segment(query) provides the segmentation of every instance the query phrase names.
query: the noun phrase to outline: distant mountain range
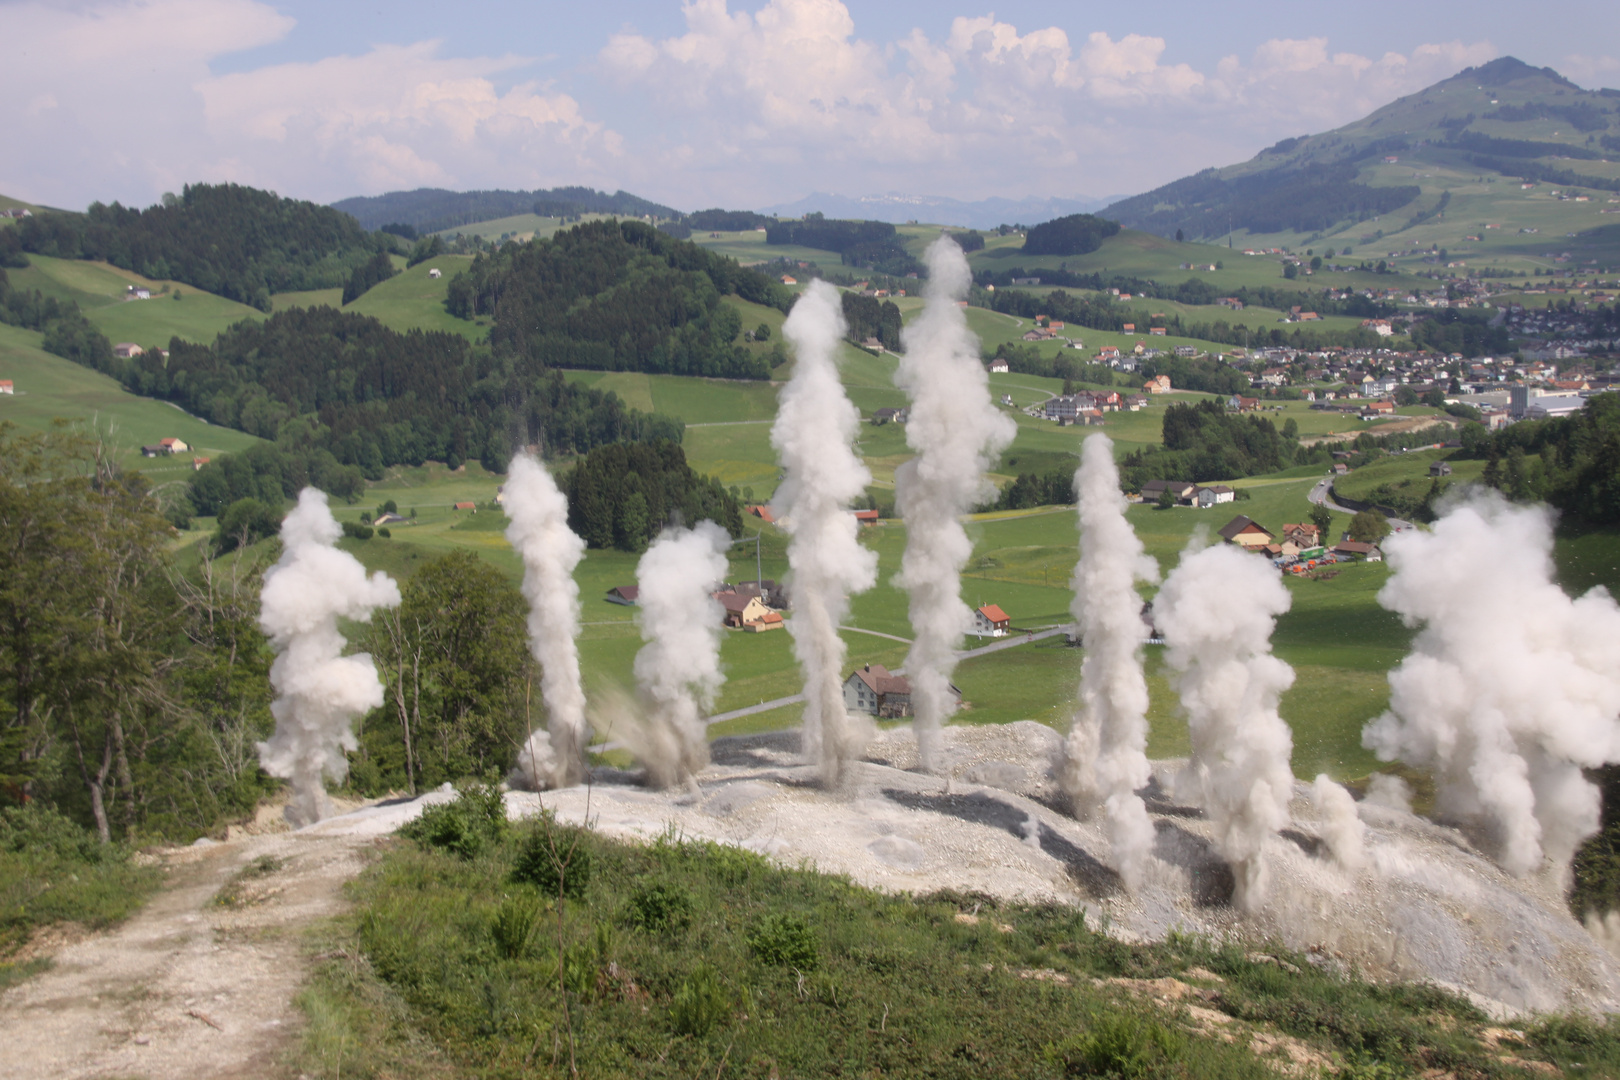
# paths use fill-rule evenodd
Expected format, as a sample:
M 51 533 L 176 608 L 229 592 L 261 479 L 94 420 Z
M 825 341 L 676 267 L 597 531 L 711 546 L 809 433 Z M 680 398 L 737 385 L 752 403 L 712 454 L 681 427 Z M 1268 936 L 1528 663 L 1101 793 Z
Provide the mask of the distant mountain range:
M 807 213 L 819 211 L 829 218 L 871 220 L 900 224 L 912 221 L 985 229 L 1004 224 L 1031 225 L 1068 215 L 1096 211 L 1121 197 L 1117 195 L 1104 198 L 1031 198 L 1019 199 L 993 198 L 976 201 L 964 201 L 946 197 L 892 193 L 854 197 L 817 192 L 796 201 L 763 208 L 762 213 L 782 217 L 801 217 Z
M 1255 234 L 1323 234 L 1343 225 L 1378 218 L 1387 224 L 1445 212 L 1445 205 L 1420 206 L 1420 200 L 1450 190 L 1445 175 L 1507 178 L 1612 191 L 1620 190 L 1620 182 L 1583 163 L 1620 157 L 1620 90 L 1586 91 L 1550 68 L 1535 68 L 1509 56 L 1463 72 L 1383 107 L 1360 120 L 1326 133 L 1284 139 L 1243 164 L 1205 170 L 1148 192 L 1112 203 L 1100 212 L 1125 226 L 1170 237 L 1180 231 L 1189 239 L 1215 239 L 1239 229 Z

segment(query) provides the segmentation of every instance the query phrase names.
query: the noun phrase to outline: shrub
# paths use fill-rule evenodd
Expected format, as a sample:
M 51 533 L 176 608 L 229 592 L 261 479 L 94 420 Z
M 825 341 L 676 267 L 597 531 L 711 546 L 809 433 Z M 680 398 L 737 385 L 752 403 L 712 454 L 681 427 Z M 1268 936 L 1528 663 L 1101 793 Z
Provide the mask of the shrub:
M 391 532 L 389 528 L 385 527 L 377 528 L 377 535 L 385 539 L 391 538 Z
M 534 886 L 547 896 L 560 896 L 577 899 L 582 897 L 591 877 L 592 863 L 590 850 L 577 835 L 558 828 L 549 815 L 543 815 L 521 840 L 511 874 L 512 880 Z
M 1184 1056 L 1186 1048 L 1185 1036 L 1148 1017 L 1122 1014 L 1108 1014 L 1098 1018 L 1084 1034 L 1046 1048 L 1047 1059 L 1061 1067 L 1065 1076 L 1093 1076 L 1135 1080 L 1167 1075 L 1170 1067 Z
M 470 784 L 460 790 L 456 801 L 427 807 L 417 819 L 400 829 L 400 834 L 428 846 L 445 849 L 468 859 L 475 857 L 504 837 L 507 826 L 504 801 L 500 791 L 494 785 Z
M 814 970 L 819 962 L 819 945 L 814 932 L 804 920 L 791 914 L 770 914 L 763 917 L 747 935 L 747 944 L 759 958 L 767 963 L 804 971 Z
M 522 892 L 504 897 L 491 922 L 491 935 L 500 954 L 508 959 L 524 959 L 534 952 L 535 938 L 544 905 L 542 899 L 536 894 Z
M 630 897 L 630 920 L 643 930 L 656 933 L 679 931 L 689 925 L 694 904 L 690 892 L 676 885 L 658 883 L 635 890 Z
M 367 525 L 344 520 L 341 524 L 342 531 L 345 536 L 359 540 L 367 540 L 371 538 L 374 532 L 373 528 Z
M 670 1023 L 676 1034 L 704 1038 L 726 1019 L 732 1008 L 732 999 L 713 969 L 708 964 L 700 964 L 682 982 L 673 995 L 670 1010 Z

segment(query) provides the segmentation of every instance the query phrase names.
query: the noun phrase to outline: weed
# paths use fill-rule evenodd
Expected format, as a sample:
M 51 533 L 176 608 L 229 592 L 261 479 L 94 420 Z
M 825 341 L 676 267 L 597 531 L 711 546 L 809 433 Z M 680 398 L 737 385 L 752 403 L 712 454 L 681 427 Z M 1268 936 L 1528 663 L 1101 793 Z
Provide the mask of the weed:
M 500 954 L 505 958 L 515 960 L 527 958 L 534 953 L 544 902 L 540 896 L 525 891 L 504 897 L 491 922 L 491 935 Z
M 472 783 L 460 789 L 456 801 L 428 806 L 418 818 L 401 829 L 401 834 L 426 845 L 450 851 L 466 859 L 475 858 L 504 837 L 507 827 L 504 801 L 500 790 L 493 784 Z
M 1186 1055 L 1186 1037 L 1149 1016 L 1118 1013 L 1108 1013 L 1096 1018 L 1085 1033 L 1046 1048 L 1047 1059 L 1061 1066 L 1063 1075 L 1117 1078 L 1121 1080 L 1141 1080 L 1170 1075 L 1170 1069 Z
M 732 998 L 711 966 L 701 963 L 681 983 L 672 997 L 669 1014 L 671 1026 L 676 1034 L 704 1038 L 726 1019 L 732 1008 Z
M 771 913 L 760 918 L 747 936 L 747 944 L 760 959 L 767 963 L 805 972 L 815 970 L 819 960 L 819 943 L 813 930 L 803 919 L 791 914 Z
M 590 848 L 582 843 L 576 831 L 561 828 L 547 815 L 543 815 L 523 836 L 510 874 L 514 881 L 535 886 L 545 895 L 579 899 L 583 896 L 592 874 L 592 857 Z
M 629 906 L 630 920 L 641 929 L 656 933 L 677 932 L 687 927 L 691 920 L 693 901 L 690 893 L 679 886 L 666 883 L 656 883 L 636 890 L 631 894 Z

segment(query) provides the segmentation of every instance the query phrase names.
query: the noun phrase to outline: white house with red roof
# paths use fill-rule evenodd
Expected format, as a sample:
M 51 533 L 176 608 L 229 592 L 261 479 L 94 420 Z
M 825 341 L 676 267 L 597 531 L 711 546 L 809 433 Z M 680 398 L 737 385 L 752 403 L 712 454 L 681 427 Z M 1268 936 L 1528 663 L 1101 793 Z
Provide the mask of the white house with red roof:
M 1002 637 L 1010 633 L 1010 618 L 997 604 L 987 604 L 974 611 L 974 621 L 972 633 L 977 636 Z

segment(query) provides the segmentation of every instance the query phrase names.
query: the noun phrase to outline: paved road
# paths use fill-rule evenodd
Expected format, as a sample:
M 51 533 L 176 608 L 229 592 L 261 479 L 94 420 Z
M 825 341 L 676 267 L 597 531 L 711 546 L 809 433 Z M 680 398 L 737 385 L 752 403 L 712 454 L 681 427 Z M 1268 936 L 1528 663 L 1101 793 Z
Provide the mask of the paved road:
M 1313 504 L 1324 505 L 1330 510 L 1351 514 L 1357 512 L 1332 501 L 1330 494 L 1332 482 L 1332 478 L 1323 478 L 1308 494 L 1308 501 Z M 1390 517 L 1388 523 L 1393 531 L 1403 531 L 1415 527 L 1411 522 L 1401 519 Z
M 851 626 L 841 625 L 837 628 L 841 631 L 859 633 L 886 639 L 910 645 L 913 640 L 898 636 Z
M 1013 635 L 973 649 L 957 651 L 958 660 L 982 656 L 1072 632 L 1074 628 L 1073 623 L 1039 630 L 1032 633 Z M 704 722 L 709 725 L 721 723 L 805 702 L 805 695 L 800 693 L 719 714 L 710 715 Z M 865 633 L 907 643 L 907 639 L 852 627 L 839 627 L 843 630 Z M 616 741 L 589 747 L 594 753 L 620 748 Z M 895 674 L 902 674 L 904 669 L 895 669 Z

